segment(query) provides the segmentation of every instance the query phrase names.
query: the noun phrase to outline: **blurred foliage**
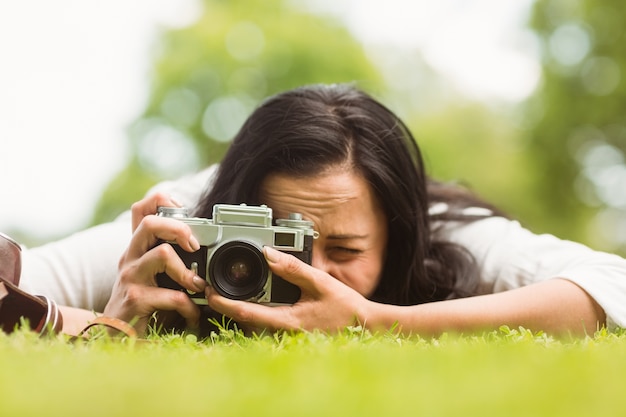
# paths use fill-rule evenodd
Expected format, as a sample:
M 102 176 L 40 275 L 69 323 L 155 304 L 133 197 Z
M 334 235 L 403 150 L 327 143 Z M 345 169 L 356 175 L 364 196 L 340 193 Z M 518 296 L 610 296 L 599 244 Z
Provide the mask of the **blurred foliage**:
M 536 204 L 529 203 L 528 195 L 532 193 L 538 181 L 533 161 L 529 159 L 522 142 L 522 130 L 515 124 L 513 115 L 502 114 L 480 103 L 470 102 L 458 99 L 437 111 L 426 114 L 418 113 L 410 119 L 409 123 L 422 150 L 428 172 L 435 178 L 464 185 L 514 218 L 521 219 L 523 223 L 531 227 L 538 223 L 543 214 Z
M 370 91 L 380 89 L 382 84 L 380 73 L 366 56 L 361 44 L 352 37 L 341 23 L 327 17 L 316 16 L 303 10 L 293 1 L 234 0 L 204 0 L 202 14 L 193 25 L 180 29 L 164 31 L 157 43 L 149 102 L 144 113 L 129 129 L 131 158 L 127 166 L 111 183 L 98 204 L 92 223 L 97 224 L 111 219 L 144 195 L 148 188 L 160 180 L 174 178 L 220 160 L 232 138 L 244 120 L 259 102 L 268 96 L 297 86 L 314 83 L 356 82 Z
M 99 204 L 92 223 L 108 221 L 143 196 L 150 186 L 163 179 L 174 178 L 220 160 L 241 123 L 261 100 L 268 96 L 303 84 L 352 82 L 381 99 L 408 122 L 424 152 L 428 170 L 434 177 L 466 184 L 535 231 L 551 233 L 607 250 L 626 252 L 626 156 L 626 115 L 621 110 L 626 99 L 626 86 L 622 76 L 626 58 L 621 53 L 626 13 L 615 0 L 599 4 L 586 0 L 536 0 L 529 25 L 541 45 L 542 81 L 534 96 L 521 106 L 473 102 L 456 93 L 428 67 L 418 51 L 368 50 L 348 32 L 342 21 L 305 11 L 301 1 L 203 0 L 204 10 L 195 23 L 185 28 L 164 30 L 156 43 L 149 101 L 143 114 L 129 129 L 131 157 L 126 168 L 110 183 Z
M 621 2 L 615 0 L 600 2 L 588 0 L 538 0 L 534 6 L 531 22 L 531 27 L 537 35 L 541 46 L 543 70 L 543 83 L 528 104 L 530 113 L 536 121 L 527 138 L 529 155 L 536 161 L 536 166 L 542 179 L 537 185 L 535 199 L 543 205 L 544 214 L 541 220 L 541 227 L 565 237 L 586 241 L 596 247 L 623 252 L 626 247 L 626 168 L 625 162 L 626 142 L 626 55 L 622 52 L 626 37 L 626 10 Z

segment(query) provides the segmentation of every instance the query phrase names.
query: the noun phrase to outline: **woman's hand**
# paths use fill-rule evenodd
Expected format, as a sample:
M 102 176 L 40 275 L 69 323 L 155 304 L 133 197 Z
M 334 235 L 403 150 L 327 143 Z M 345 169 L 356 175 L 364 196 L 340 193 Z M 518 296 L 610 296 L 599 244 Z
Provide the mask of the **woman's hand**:
M 300 287 L 302 292 L 300 300 L 295 304 L 288 306 L 270 307 L 259 304 L 229 299 L 221 296 L 208 286 L 205 292 L 209 306 L 218 312 L 232 318 L 244 327 L 292 330 L 308 330 L 319 329 L 332 332 L 357 323 L 363 324 L 367 318 L 366 310 L 370 302 L 357 292 L 321 270 L 316 269 L 293 256 L 265 246 L 264 253 L 267 261 L 273 273 Z
M 181 291 L 157 287 L 155 276 L 163 272 L 182 286 L 193 291 L 204 291 L 207 282 L 196 275 L 184 265 L 170 244 L 157 242 L 164 241 L 176 242 L 183 249 L 190 252 L 198 250 L 200 246 L 187 225 L 178 220 L 156 216 L 158 206 L 180 207 L 179 203 L 164 194 L 154 194 L 132 205 L 132 225 L 133 235 L 129 246 L 120 259 L 118 279 L 113 288 L 111 297 L 104 311 L 104 315 L 118 318 L 133 323 L 138 333 L 145 333 L 151 315 L 157 310 L 177 311 L 186 321 L 188 326 L 197 327 L 200 315 L 199 309 L 187 295 Z

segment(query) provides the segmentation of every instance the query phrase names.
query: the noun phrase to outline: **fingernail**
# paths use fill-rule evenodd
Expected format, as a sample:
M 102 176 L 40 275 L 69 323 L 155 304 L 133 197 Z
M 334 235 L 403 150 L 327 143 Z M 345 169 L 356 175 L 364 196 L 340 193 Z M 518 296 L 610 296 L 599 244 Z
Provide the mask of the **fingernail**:
M 206 280 L 205 280 L 198 276 L 194 276 L 192 281 L 193 281 L 194 286 L 201 292 L 204 291 L 207 285 Z
M 198 241 L 195 236 L 191 235 L 189 239 L 189 243 L 191 247 L 194 251 L 196 251 L 200 249 L 200 245 Z
M 264 254 L 267 261 L 273 263 L 277 263 L 280 257 L 280 252 L 268 246 L 264 246 Z

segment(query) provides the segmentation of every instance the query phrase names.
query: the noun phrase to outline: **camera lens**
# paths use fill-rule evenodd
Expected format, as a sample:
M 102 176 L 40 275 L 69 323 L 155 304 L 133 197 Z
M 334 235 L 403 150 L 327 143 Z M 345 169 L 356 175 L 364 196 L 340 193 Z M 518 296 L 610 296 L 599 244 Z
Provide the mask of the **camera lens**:
M 228 275 L 232 280 L 233 282 L 238 283 L 244 283 L 249 280 L 250 274 L 250 265 L 242 260 L 236 260 L 231 264 L 230 264 L 228 268 L 229 270 Z
M 239 241 L 228 242 L 215 250 L 209 264 L 209 278 L 214 288 L 222 295 L 231 299 L 246 300 L 258 296 L 262 291 L 267 281 L 269 271 L 268 266 L 260 249 L 250 243 Z

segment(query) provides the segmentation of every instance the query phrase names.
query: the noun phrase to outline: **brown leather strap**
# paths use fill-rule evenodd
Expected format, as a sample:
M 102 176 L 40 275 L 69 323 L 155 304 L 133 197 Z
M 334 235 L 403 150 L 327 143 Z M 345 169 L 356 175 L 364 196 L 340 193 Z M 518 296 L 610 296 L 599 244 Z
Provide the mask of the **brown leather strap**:
M 0 232 L 0 328 L 5 332 L 10 333 L 21 324 L 23 319 L 27 319 L 31 329 L 43 335 L 49 333 L 56 334 L 62 330 L 63 322 L 61 314 L 55 302 L 44 296 L 34 296 L 18 288 L 21 271 L 21 249 L 18 243 Z
M 63 319 L 57 304 L 53 301 L 43 296 L 33 296 L 21 290 L 9 282 L 0 279 L 0 327 L 5 333 L 10 333 L 20 326 L 23 320 L 27 320 L 31 329 L 41 335 L 50 334 L 55 334 L 61 332 L 63 325 Z
M 7 289 L 4 284 L 0 279 L 0 306 L 1 308 L 2 300 L 9 295 L 8 289 Z
M 135 329 L 128 323 L 120 319 L 114 318 L 113 317 L 99 316 L 92 321 L 80 332 L 79 337 L 85 335 L 89 330 L 95 326 L 104 326 L 108 328 L 116 331 L 128 337 L 133 338 L 137 338 L 137 333 Z
M 8 236 L 0 232 L 0 279 L 7 281 L 16 286 L 19 285 L 21 270 L 21 247 L 17 242 Z
M 43 321 L 42 326 L 39 330 L 40 335 L 48 333 L 56 334 L 61 332 L 63 328 L 63 318 L 57 303 L 47 297 L 43 296 L 36 296 L 40 299 L 46 304 L 47 308 L 46 316 Z
M 57 304 L 52 300 L 44 296 L 33 296 L 18 288 L 21 271 L 21 246 L 7 235 L 0 233 L 0 328 L 9 334 L 20 325 L 24 319 L 28 320 L 31 329 L 43 335 L 50 333 L 54 334 L 61 332 L 63 325 L 63 319 Z M 80 335 L 84 335 L 92 327 L 102 325 L 133 338 L 137 337 L 137 331 L 127 323 L 119 319 L 108 317 L 98 317 L 82 330 Z

